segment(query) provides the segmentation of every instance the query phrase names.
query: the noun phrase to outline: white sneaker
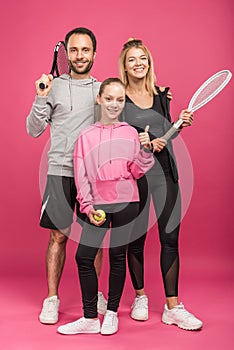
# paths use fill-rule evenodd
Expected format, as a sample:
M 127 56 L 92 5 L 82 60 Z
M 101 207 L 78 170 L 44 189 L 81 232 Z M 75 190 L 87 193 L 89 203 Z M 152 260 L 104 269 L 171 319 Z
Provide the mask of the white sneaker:
M 98 292 L 98 296 L 97 309 L 98 313 L 104 315 L 106 313 L 107 307 L 107 301 L 104 296 L 102 292 Z
M 47 298 L 44 300 L 42 310 L 39 316 L 39 319 L 41 323 L 48 324 L 53 324 L 57 323 L 58 319 L 58 316 L 60 301 L 57 296 L 54 296 Z
M 98 318 L 98 320 L 88 319 L 83 317 L 73 322 L 66 324 L 62 326 L 58 327 L 57 331 L 62 334 L 70 335 L 75 334 L 79 334 L 86 333 L 93 334 L 100 333 L 100 322 Z
M 174 307 L 170 311 L 167 306 L 168 305 L 165 305 L 164 310 L 162 317 L 162 322 L 169 325 L 174 324 L 178 326 L 180 328 L 187 330 L 196 330 L 200 329 L 203 325 L 203 323 L 192 314 L 187 311 L 182 303 L 180 303 L 180 304 Z
M 110 335 L 116 333 L 118 330 L 118 321 L 117 312 L 112 312 L 114 311 L 107 310 L 105 314 L 101 329 L 101 334 L 104 335 Z
M 135 320 L 142 321 L 148 320 L 148 299 L 146 295 L 142 295 L 144 296 L 136 297 L 132 306 L 131 317 L 132 318 Z

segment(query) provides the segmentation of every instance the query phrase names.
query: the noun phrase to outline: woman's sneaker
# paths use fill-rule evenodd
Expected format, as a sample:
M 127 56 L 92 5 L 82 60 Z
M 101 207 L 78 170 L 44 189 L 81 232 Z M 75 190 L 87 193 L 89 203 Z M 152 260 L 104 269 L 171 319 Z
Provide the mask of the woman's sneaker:
M 112 312 L 114 311 L 107 310 L 105 314 L 103 322 L 101 328 L 101 334 L 104 335 L 110 335 L 116 333 L 118 330 L 118 321 L 117 312 Z
M 75 334 L 81 334 L 85 333 L 92 334 L 100 333 L 100 323 L 99 319 L 95 320 L 93 319 L 89 319 L 82 317 L 76 321 L 66 324 L 62 326 L 58 327 L 57 331 L 62 334 L 70 335 Z
M 142 321 L 148 320 L 148 299 L 146 295 L 142 295 L 144 296 L 136 297 L 132 306 L 131 317 L 132 318 L 135 320 Z
M 98 292 L 98 299 L 97 306 L 97 310 L 99 314 L 104 315 L 107 309 L 107 301 L 104 296 L 102 292 Z
M 197 330 L 203 327 L 203 323 L 192 314 L 185 309 L 183 304 L 181 302 L 180 304 L 174 307 L 170 310 L 168 309 L 167 305 L 165 305 L 164 310 L 162 317 L 162 322 L 169 325 L 175 324 L 176 325 L 180 328 L 187 330 Z
M 57 296 L 54 296 L 47 298 L 44 300 L 42 310 L 39 316 L 39 319 L 41 323 L 46 324 L 53 324 L 57 323 L 58 319 L 58 316 L 60 301 Z

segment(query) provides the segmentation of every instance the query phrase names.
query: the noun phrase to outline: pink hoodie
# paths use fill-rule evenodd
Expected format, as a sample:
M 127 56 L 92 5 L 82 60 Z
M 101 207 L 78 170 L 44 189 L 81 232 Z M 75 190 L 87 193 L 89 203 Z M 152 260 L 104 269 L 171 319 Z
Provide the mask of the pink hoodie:
M 121 122 L 111 125 L 104 125 L 97 121 L 96 123 L 86 128 L 81 131 L 75 145 L 74 152 L 74 176 L 77 189 L 77 198 L 80 203 L 80 208 L 81 212 L 88 214 L 95 204 L 108 204 L 140 201 L 136 179 L 141 177 L 153 166 L 154 162 L 153 154 L 143 148 L 141 150 L 138 134 L 136 130 L 125 122 Z

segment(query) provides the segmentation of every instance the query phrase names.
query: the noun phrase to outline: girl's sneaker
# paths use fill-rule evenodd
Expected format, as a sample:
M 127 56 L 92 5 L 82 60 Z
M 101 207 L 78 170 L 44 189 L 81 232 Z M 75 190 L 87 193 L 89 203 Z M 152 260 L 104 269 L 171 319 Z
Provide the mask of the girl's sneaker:
M 59 333 L 68 335 L 75 334 L 81 334 L 85 333 L 92 334 L 100 333 L 100 323 L 99 319 L 97 320 L 92 319 L 88 319 L 84 317 L 81 318 L 75 321 L 64 325 L 59 327 L 57 330 Z
M 101 334 L 104 335 L 110 335 L 116 333 L 118 330 L 118 321 L 117 312 L 112 312 L 114 311 L 107 310 L 105 314 L 101 329 Z

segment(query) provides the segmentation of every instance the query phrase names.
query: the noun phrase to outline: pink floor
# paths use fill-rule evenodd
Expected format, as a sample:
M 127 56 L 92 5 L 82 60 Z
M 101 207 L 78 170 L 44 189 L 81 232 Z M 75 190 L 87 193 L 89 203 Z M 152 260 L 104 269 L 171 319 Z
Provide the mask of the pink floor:
M 204 326 L 201 331 L 191 332 L 179 329 L 175 326 L 167 326 L 160 322 L 161 313 L 164 301 L 161 280 L 157 262 L 150 257 L 146 258 L 146 287 L 150 305 L 150 319 L 146 322 L 139 322 L 132 320 L 129 316 L 129 308 L 134 296 L 128 275 L 119 311 L 120 328 L 117 334 L 112 336 L 90 335 L 84 335 L 64 336 L 56 333 L 57 326 L 75 320 L 82 315 L 80 294 L 75 265 L 73 260 L 75 245 L 71 244 L 69 251 L 71 255 L 66 264 L 60 288 L 61 310 L 59 324 L 50 326 L 42 325 L 37 321 L 42 299 L 46 293 L 44 275 L 43 271 L 28 275 L 24 272 L 15 274 L 5 273 L 1 281 L 0 298 L 0 349 L 8 350 L 67 349 L 71 350 L 76 349 L 140 349 L 147 350 L 156 349 L 171 350 L 184 349 L 192 350 L 196 349 L 223 350 L 233 349 L 234 339 L 234 327 L 232 306 L 234 283 L 231 277 L 232 269 L 228 262 L 198 258 L 199 263 L 194 264 L 194 259 L 182 256 L 182 263 L 180 283 L 180 296 L 186 307 L 204 321 Z M 104 266 L 100 282 L 102 289 L 106 292 L 107 267 Z M 106 253 L 103 260 L 106 265 Z

